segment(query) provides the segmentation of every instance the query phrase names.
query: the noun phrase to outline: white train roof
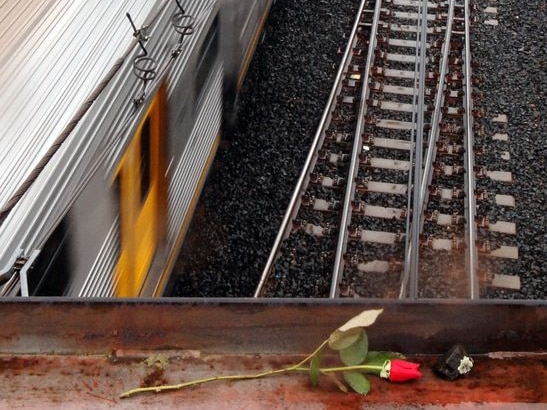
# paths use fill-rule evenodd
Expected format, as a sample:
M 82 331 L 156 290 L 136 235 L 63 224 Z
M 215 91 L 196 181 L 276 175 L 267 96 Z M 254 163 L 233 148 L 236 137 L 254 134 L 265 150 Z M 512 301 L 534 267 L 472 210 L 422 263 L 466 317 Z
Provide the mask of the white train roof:
M 104 178 L 110 178 L 117 163 L 146 110 L 149 101 L 160 84 L 166 83 L 168 98 L 175 85 L 174 79 L 180 79 L 192 53 L 197 47 L 220 3 L 216 0 L 181 0 L 182 5 L 193 20 L 194 33 L 182 39 L 171 23 L 180 10 L 174 0 L 118 0 L 114 2 L 95 0 L 59 0 L 43 2 L 36 0 L 0 0 L 0 153 L 0 276 L 9 270 L 17 256 L 30 254 L 39 247 L 61 220 L 92 177 L 100 172 Z M 158 76 L 147 85 L 143 104 L 134 105 L 134 100 L 143 94 L 143 82 L 134 75 L 133 60 L 141 51 L 125 13 L 130 13 L 137 29 L 149 24 L 150 39 L 146 43 L 146 48 L 157 63 Z M 62 133 L 67 136 L 13 208 L 6 207 L 15 193 L 24 185 L 50 148 L 55 145 Z M 73 127 L 68 134 L 64 132 L 69 125 Z
M 115 61 L 125 52 L 134 40 L 131 26 L 125 14 L 129 12 L 138 26 L 144 22 L 158 2 L 154 0 L 92 1 L 59 0 L 55 1 L 5 0 L 0 5 L 0 130 L 0 209 L 2 209 L 52 145 L 98 83 L 110 69 Z

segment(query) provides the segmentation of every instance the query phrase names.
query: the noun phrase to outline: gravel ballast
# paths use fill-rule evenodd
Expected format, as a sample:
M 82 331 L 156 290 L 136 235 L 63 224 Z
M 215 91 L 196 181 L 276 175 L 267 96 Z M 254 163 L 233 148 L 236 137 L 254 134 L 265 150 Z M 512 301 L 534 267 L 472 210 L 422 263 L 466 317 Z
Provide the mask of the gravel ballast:
M 515 208 L 492 207 L 488 210 L 492 217 L 516 223 L 517 235 L 512 241 L 519 249 L 519 259 L 515 262 L 507 261 L 499 266 L 506 265 L 505 274 L 520 275 L 521 291 L 492 288 L 488 289 L 488 297 L 508 299 L 546 299 L 547 269 L 544 264 L 546 252 L 545 187 L 547 176 L 546 154 L 545 91 L 547 87 L 547 61 L 545 23 L 545 1 L 535 0 L 525 2 L 484 0 L 473 2 L 476 6 L 474 15 L 476 19 L 471 36 L 472 59 L 478 63 L 472 74 L 483 79 L 477 86 L 485 97 L 475 104 L 486 112 L 484 123 L 487 132 L 483 139 L 475 142 L 487 144 L 491 153 L 498 154 L 489 156 L 487 167 L 512 172 L 514 182 L 508 186 L 492 185 L 492 191 L 514 195 L 516 202 Z M 495 132 L 509 134 L 509 141 L 493 141 L 491 137 Z M 498 114 L 506 114 L 509 120 L 506 124 L 492 121 Z M 510 160 L 501 160 L 499 154 L 504 151 L 510 152 Z M 497 20 L 498 25 L 486 24 L 490 20 Z M 497 13 L 490 12 L 495 6 Z
M 351 27 L 359 1 L 277 0 L 271 11 L 265 30 L 265 40 L 257 47 L 239 102 L 238 120 L 234 128 L 226 133 L 205 186 L 174 271 L 172 297 L 252 297 L 306 157 L 330 91 L 340 57 L 337 53 Z M 521 299 L 545 299 L 547 272 L 543 264 L 545 253 L 545 182 L 547 178 L 545 139 L 545 120 L 542 116 L 547 80 L 545 41 L 545 4 L 538 0 L 528 2 L 483 0 L 474 2 L 476 21 L 472 30 L 471 47 L 473 58 L 478 64 L 473 70 L 473 76 L 483 77 L 477 86 L 485 97 L 475 105 L 485 111 L 487 131 L 508 133 L 511 139 L 499 149 L 510 152 L 510 161 L 492 161 L 491 168 L 512 172 L 515 182 L 501 191 L 516 197 L 516 207 L 510 210 L 488 209 L 490 216 L 517 223 L 517 237 L 512 239 L 519 248 L 519 260 L 508 264 L 502 273 L 520 275 L 521 291 L 489 288 L 487 297 Z M 488 120 L 499 114 L 507 114 L 509 121 L 505 126 Z M 484 25 L 485 20 L 497 18 L 499 25 Z M 485 13 L 486 7 L 497 7 L 497 15 Z
M 199 205 L 174 271 L 175 286 L 173 296 L 189 296 L 244 297 L 253 295 L 293 191 L 303 166 L 334 80 L 341 56 L 337 54 L 338 46 L 344 46 L 344 34 L 349 34 L 359 2 L 343 0 L 278 0 L 272 7 L 265 30 L 265 40 L 257 47 L 239 101 L 238 120 L 233 130 L 223 136 L 228 140 L 220 149 L 201 196 Z

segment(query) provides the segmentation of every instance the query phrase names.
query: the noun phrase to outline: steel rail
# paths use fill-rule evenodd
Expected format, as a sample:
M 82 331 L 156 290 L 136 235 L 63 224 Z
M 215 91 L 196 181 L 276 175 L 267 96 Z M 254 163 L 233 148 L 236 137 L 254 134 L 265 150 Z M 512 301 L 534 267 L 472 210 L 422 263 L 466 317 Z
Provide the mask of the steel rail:
M 420 48 L 420 53 L 418 91 L 418 104 L 416 108 L 417 113 L 415 153 L 414 173 L 413 202 L 413 208 L 411 230 L 410 255 L 410 264 L 408 269 L 410 273 L 409 294 L 410 298 L 416 298 L 417 294 L 419 265 L 419 238 L 421 217 L 420 197 L 421 183 L 423 172 L 423 135 L 424 131 L 425 91 L 426 60 L 427 52 L 427 0 L 423 0 L 420 4 L 421 17 L 420 43 L 416 45 Z
M 367 109 L 367 101 L 369 93 L 369 78 L 374 56 L 374 50 L 376 46 L 379 17 L 380 16 L 381 0 L 376 0 L 374 13 L 371 30 L 367 58 L 363 75 L 359 109 L 357 117 L 357 123 L 353 141 L 352 156 L 349 169 L 344 200 L 337 245 L 329 298 L 334 298 L 338 296 L 339 290 L 339 283 L 343 269 L 343 255 L 347 247 L 347 240 L 348 236 L 347 231 L 348 224 L 351 219 L 351 202 L 354 197 L 354 180 L 358 174 L 359 166 L 359 155 L 362 148 L 362 135 L 364 128 L 364 120 Z
M 480 297 L 479 292 L 479 283 L 477 273 L 477 266 L 478 262 L 477 251 L 475 244 L 476 238 L 475 211 L 476 207 L 474 191 L 475 187 L 474 160 L 474 153 L 473 148 L 474 140 L 473 129 L 471 77 L 471 61 L 470 42 L 469 23 L 470 19 L 469 12 L 469 0 L 465 0 L 465 44 L 464 61 L 465 65 L 464 69 L 465 87 L 465 120 L 464 124 L 466 136 L 464 140 L 465 158 L 464 157 L 466 173 L 465 184 L 466 200 L 465 205 L 466 231 L 466 266 L 469 277 L 469 295 L 471 299 L 477 299 Z
M 441 119 L 442 113 L 441 109 L 444 101 L 444 95 L 443 91 L 447 70 L 453 19 L 454 17 L 454 4 L 455 0 L 449 0 L 449 7 L 445 37 L 443 46 L 441 67 L 435 102 L 435 110 L 432 117 L 431 124 L 431 129 L 429 135 L 423 177 L 420 185 L 418 203 L 418 208 L 413 211 L 419 215 L 419 220 L 416 226 L 419 226 L 419 234 L 423 230 L 424 218 L 423 212 L 427 203 L 427 197 L 428 193 L 427 188 L 431 181 L 432 175 L 432 164 L 436 154 L 436 144 L 439 134 L 439 126 Z M 410 297 L 417 298 L 418 276 L 418 271 L 413 271 L 408 275 L 412 277 L 411 286 Z M 407 254 L 408 259 L 419 251 L 419 244 L 417 239 L 412 242 Z M 402 286 L 400 294 L 403 294 L 404 290 Z
M 444 95 L 443 90 L 447 71 L 454 14 L 454 4 L 455 0 L 449 0 L 449 7 L 447 19 L 447 23 L 442 55 L 443 55 L 435 103 L 435 110 L 432 118 L 426 158 L 425 169 L 419 192 L 419 199 L 420 206 L 419 211 L 422 219 L 420 225 L 423 226 L 423 211 L 425 207 L 427 199 L 427 186 L 430 184 L 432 176 L 432 164 L 436 154 L 436 144 L 439 134 L 439 125 L 441 120 L 442 110 L 441 110 L 444 100 Z
M 399 298 L 401 299 L 406 297 L 408 293 L 408 284 L 410 276 L 410 260 L 411 240 L 412 236 L 410 233 L 412 214 L 412 197 L 410 194 L 412 191 L 413 167 L 409 167 L 409 176 L 407 186 L 407 213 L 405 225 L 405 240 L 404 263 L 403 274 L 399 294 Z M 412 103 L 414 107 L 417 107 L 418 92 L 416 85 L 418 80 L 416 75 L 419 71 L 419 51 L 418 42 L 420 34 L 420 20 L 416 19 L 416 37 L 415 60 L 415 67 L 414 86 L 412 98 Z M 414 152 L 417 146 L 416 141 L 416 129 L 414 126 L 411 130 L 411 147 L 409 159 L 410 163 L 414 164 Z M 412 113 L 412 123 L 416 123 L 417 109 L 414 109 Z M 417 11 L 420 11 L 421 3 Z
M 262 296 L 263 288 L 269 276 L 271 270 L 274 263 L 280 246 L 289 228 L 289 224 L 298 210 L 297 203 L 309 177 L 309 173 L 312 167 L 317 150 L 324 140 L 325 133 L 338 92 L 341 87 L 347 66 L 351 60 L 353 45 L 356 40 L 356 35 L 361 21 L 361 17 L 368 0 L 362 0 L 359 7 L 356 19 L 351 32 L 350 39 L 346 48 L 337 73 L 327 104 L 323 113 L 315 136 L 301 174 L 293 193 L 272 248 L 271 252 L 263 270 L 260 280 L 253 297 L 257 298 Z

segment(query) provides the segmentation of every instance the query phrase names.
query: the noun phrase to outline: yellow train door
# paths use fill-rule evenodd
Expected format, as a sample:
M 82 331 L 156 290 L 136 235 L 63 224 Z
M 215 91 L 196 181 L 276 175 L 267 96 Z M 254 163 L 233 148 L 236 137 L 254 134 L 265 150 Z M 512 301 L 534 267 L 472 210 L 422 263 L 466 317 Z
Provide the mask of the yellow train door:
M 165 92 L 162 86 L 152 101 L 148 110 L 120 163 L 117 175 L 120 205 L 120 258 L 116 269 L 115 288 L 116 295 L 120 297 L 135 297 L 139 295 L 155 253 L 164 236 L 166 221 L 166 189 L 164 155 L 164 104 Z

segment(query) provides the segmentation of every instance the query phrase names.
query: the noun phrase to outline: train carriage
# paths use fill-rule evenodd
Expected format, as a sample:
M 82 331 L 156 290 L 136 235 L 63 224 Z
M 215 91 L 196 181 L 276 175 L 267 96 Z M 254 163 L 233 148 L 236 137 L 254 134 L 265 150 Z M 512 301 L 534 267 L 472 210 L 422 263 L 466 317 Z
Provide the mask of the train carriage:
M 225 107 L 232 107 L 271 4 L 271 0 L 137 0 L 106 3 L 98 1 L 80 2 L 63 1 L 43 2 L 8 0 L 0 6 L 1 25 L 0 36 L 0 123 L 4 132 L 0 136 L 0 291 L 3 296 L 49 295 L 91 297 L 111 297 L 159 296 L 164 293 L 170 273 L 219 142 Z

